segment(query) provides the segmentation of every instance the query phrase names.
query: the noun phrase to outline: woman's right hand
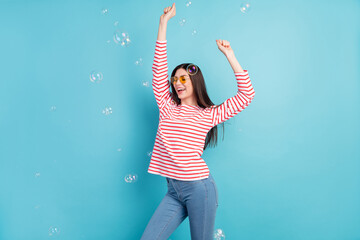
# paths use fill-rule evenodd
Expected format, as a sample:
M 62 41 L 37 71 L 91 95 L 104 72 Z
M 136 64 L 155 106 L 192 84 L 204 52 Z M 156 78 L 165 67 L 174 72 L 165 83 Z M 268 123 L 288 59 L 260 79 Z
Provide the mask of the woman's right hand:
M 168 7 L 164 8 L 164 12 L 161 16 L 160 18 L 160 22 L 167 23 L 167 21 L 176 15 L 176 10 L 175 3 L 172 3 L 174 4 L 170 7 Z

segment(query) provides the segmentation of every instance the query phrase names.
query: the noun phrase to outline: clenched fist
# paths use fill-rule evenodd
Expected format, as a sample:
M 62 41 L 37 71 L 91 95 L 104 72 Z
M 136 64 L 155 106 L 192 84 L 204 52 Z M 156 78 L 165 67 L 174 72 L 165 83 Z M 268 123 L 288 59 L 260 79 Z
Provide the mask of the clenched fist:
M 175 3 L 172 3 L 174 4 L 170 7 L 168 7 L 164 8 L 164 13 L 161 15 L 160 20 L 160 21 L 165 23 L 166 22 L 170 19 L 176 15 L 176 10 Z
M 220 40 L 216 40 L 216 42 L 220 51 L 226 56 L 230 55 L 228 54 L 233 54 L 233 51 L 230 45 L 229 41 L 225 40 L 218 39 Z

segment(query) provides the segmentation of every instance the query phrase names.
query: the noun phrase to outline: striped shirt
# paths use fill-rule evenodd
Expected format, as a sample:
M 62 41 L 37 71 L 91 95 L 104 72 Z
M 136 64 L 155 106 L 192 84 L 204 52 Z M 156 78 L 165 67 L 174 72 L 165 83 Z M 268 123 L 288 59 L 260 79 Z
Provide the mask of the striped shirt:
M 238 90 L 236 95 L 228 99 L 218 106 L 216 105 L 206 108 L 190 105 L 177 105 L 172 99 L 170 95 L 170 83 L 168 79 L 168 70 L 166 46 L 167 40 L 161 41 L 157 40 L 156 43 L 154 60 L 152 65 L 153 77 L 152 86 L 156 101 L 159 108 L 159 124 L 151 157 L 148 172 L 170 178 L 186 181 L 205 179 L 209 177 L 209 170 L 207 165 L 201 157 L 203 150 L 207 134 L 214 126 L 227 120 L 242 111 L 253 100 L 255 93 L 247 71 L 234 73 L 237 81 Z

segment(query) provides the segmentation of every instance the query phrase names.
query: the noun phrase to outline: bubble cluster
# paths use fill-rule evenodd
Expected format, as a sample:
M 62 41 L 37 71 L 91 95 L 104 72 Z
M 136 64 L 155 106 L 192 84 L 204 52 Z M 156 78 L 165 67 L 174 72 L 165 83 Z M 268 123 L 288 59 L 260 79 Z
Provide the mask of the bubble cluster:
M 143 81 L 142 84 L 143 85 L 141 86 L 148 87 L 150 86 L 148 81 Z
M 102 109 L 102 113 L 106 115 L 108 115 L 112 113 L 112 108 L 110 107 L 106 107 L 103 111 Z
M 56 227 L 51 226 L 49 229 L 49 236 L 59 235 L 58 234 L 60 233 L 60 229 Z
M 138 182 L 137 181 L 138 177 L 137 174 L 131 173 L 129 174 L 128 174 L 124 177 L 125 181 L 125 182 L 130 183 Z
M 120 30 L 116 30 L 114 34 L 114 41 L 115 43 L 120 45 L 123 46 L 129 46 L 129 45 L 131 41 L 128 33 L 126 32 L 121 32 Z
M 135 61 L 135 65 L 140 66 L 144 65 L 143 64 L 143 59 L 140 57 L 139 59 Z
M 108 13 L 108 9 L 105 8 L 101 10 L 101 12 L 103 15 L 107 15 Z
M 191 5 L 191 1 L 187 1 L 189 2 L 186 2 L 186 7 L 189 7 Z
M 99 83 L 100 82 L 101 82 L 103 78 L 103 74 L 101 72 L 93 71 L 90 73 L 90 81 Z
M 214 240 L 225 240 L 225 235 L 222 229 L 216 229 L 214 233 Z
M 183 19 L 180 19 L 179 23 L 181 26 L 185 26 L 184 25 L 186 21 L 186 19 L 182 18 Z
M 247 3 L 242 3 L 240 7 L 241 12 L 245 13 L 249 12 L 251 8 L 250 9 L 250 4 L 246 2 Z

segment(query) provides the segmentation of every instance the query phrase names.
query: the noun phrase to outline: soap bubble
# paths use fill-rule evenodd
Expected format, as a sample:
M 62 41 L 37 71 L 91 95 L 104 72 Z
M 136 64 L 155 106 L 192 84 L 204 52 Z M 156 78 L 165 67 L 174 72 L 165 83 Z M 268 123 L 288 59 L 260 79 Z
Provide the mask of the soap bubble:
M 143 59 L 140 57 L 139 59 L 135 61 L 135 65 L 140 66 L 144 65 L 143 64 Z
M 40 175 L 40 173 L 38 171 L 36 174 L 35 172 L 35 177 L 39 177 Z
M 197 30 L 195 29 L 192 31 L 192 35 L 196 35 L 197 34 Z
M 198 69 L 196 65 L 192 64 L 191 64 L 187 66 L 186 70 L 189 75 L 195 75 L 198 71 Z
M 125 32 L 122 32 L 118 30 L 116 30 L 114 34 L 114 41 L 116 44 L 120 44 L 122 46 L 127 46 L 129 45 L 131 41 L 129 37 L 129 34 Z
M 56 110 L 56 106 L 51 106 L 50 109 L 50 111 L 55 111 Z
M 108 13 L 108 9 L 105 8 L 101 10 L 101 12 L 103 15 L 107 15 Z
M 222 229 L 216 229 L 214 233 L 214 239 L 217 240 L 225 240 L 225 235 Z
M 152 151 L 151 151 L 146 154 L 150 157 L 151 157 L 152 153 Z
M 249 12 L 251 8 L 250 9 L 250 5 L 247 1 L 246 3 L 242 3 L 240 7 L 241 12 L 245 13 Z
M 124 179 L 126 179 L 124 180 L 128 183 L 132 183 L 137 182 L 138 177 L 137 174 L 131 173 L 129 174 L 127 174 Z
M 182 27 L 185 23 L 186 21 L 186 19 L 182 18 L 183 19 L 180 19 L 179 23 Z
M 103 77 L 103 74 L 101 72 L 93 71 L 90 73 L 90 81 L 100 83 L 98 82 L 102 81 Z
M 117 25 L 118 27 L 119 21 L 115 21 L 114 24 L 115 28 Z
M 112 108 L 110 107 L 108 108 L 107 106 L 103 111 L 102 109 L 102 113 L 106 115 L 108 115 L 112 113 Z
M 187 1 L 189 2 L 186 2 L 186 7 L 189 7 L 191 5 L 191 1 Z
M 118 148 L 117 151 L 120 151 L 118 152 L 122 151 L 122 148 Z
M 149 82 L 147 81 L 143 81 L 142 84 L 142 86 L 147 87 L 149 87 Z
M 58 234 L 60 233 L 60 229 L 56 227 L 51 226 L 49 229 L 49 236 L 59 235 Z

